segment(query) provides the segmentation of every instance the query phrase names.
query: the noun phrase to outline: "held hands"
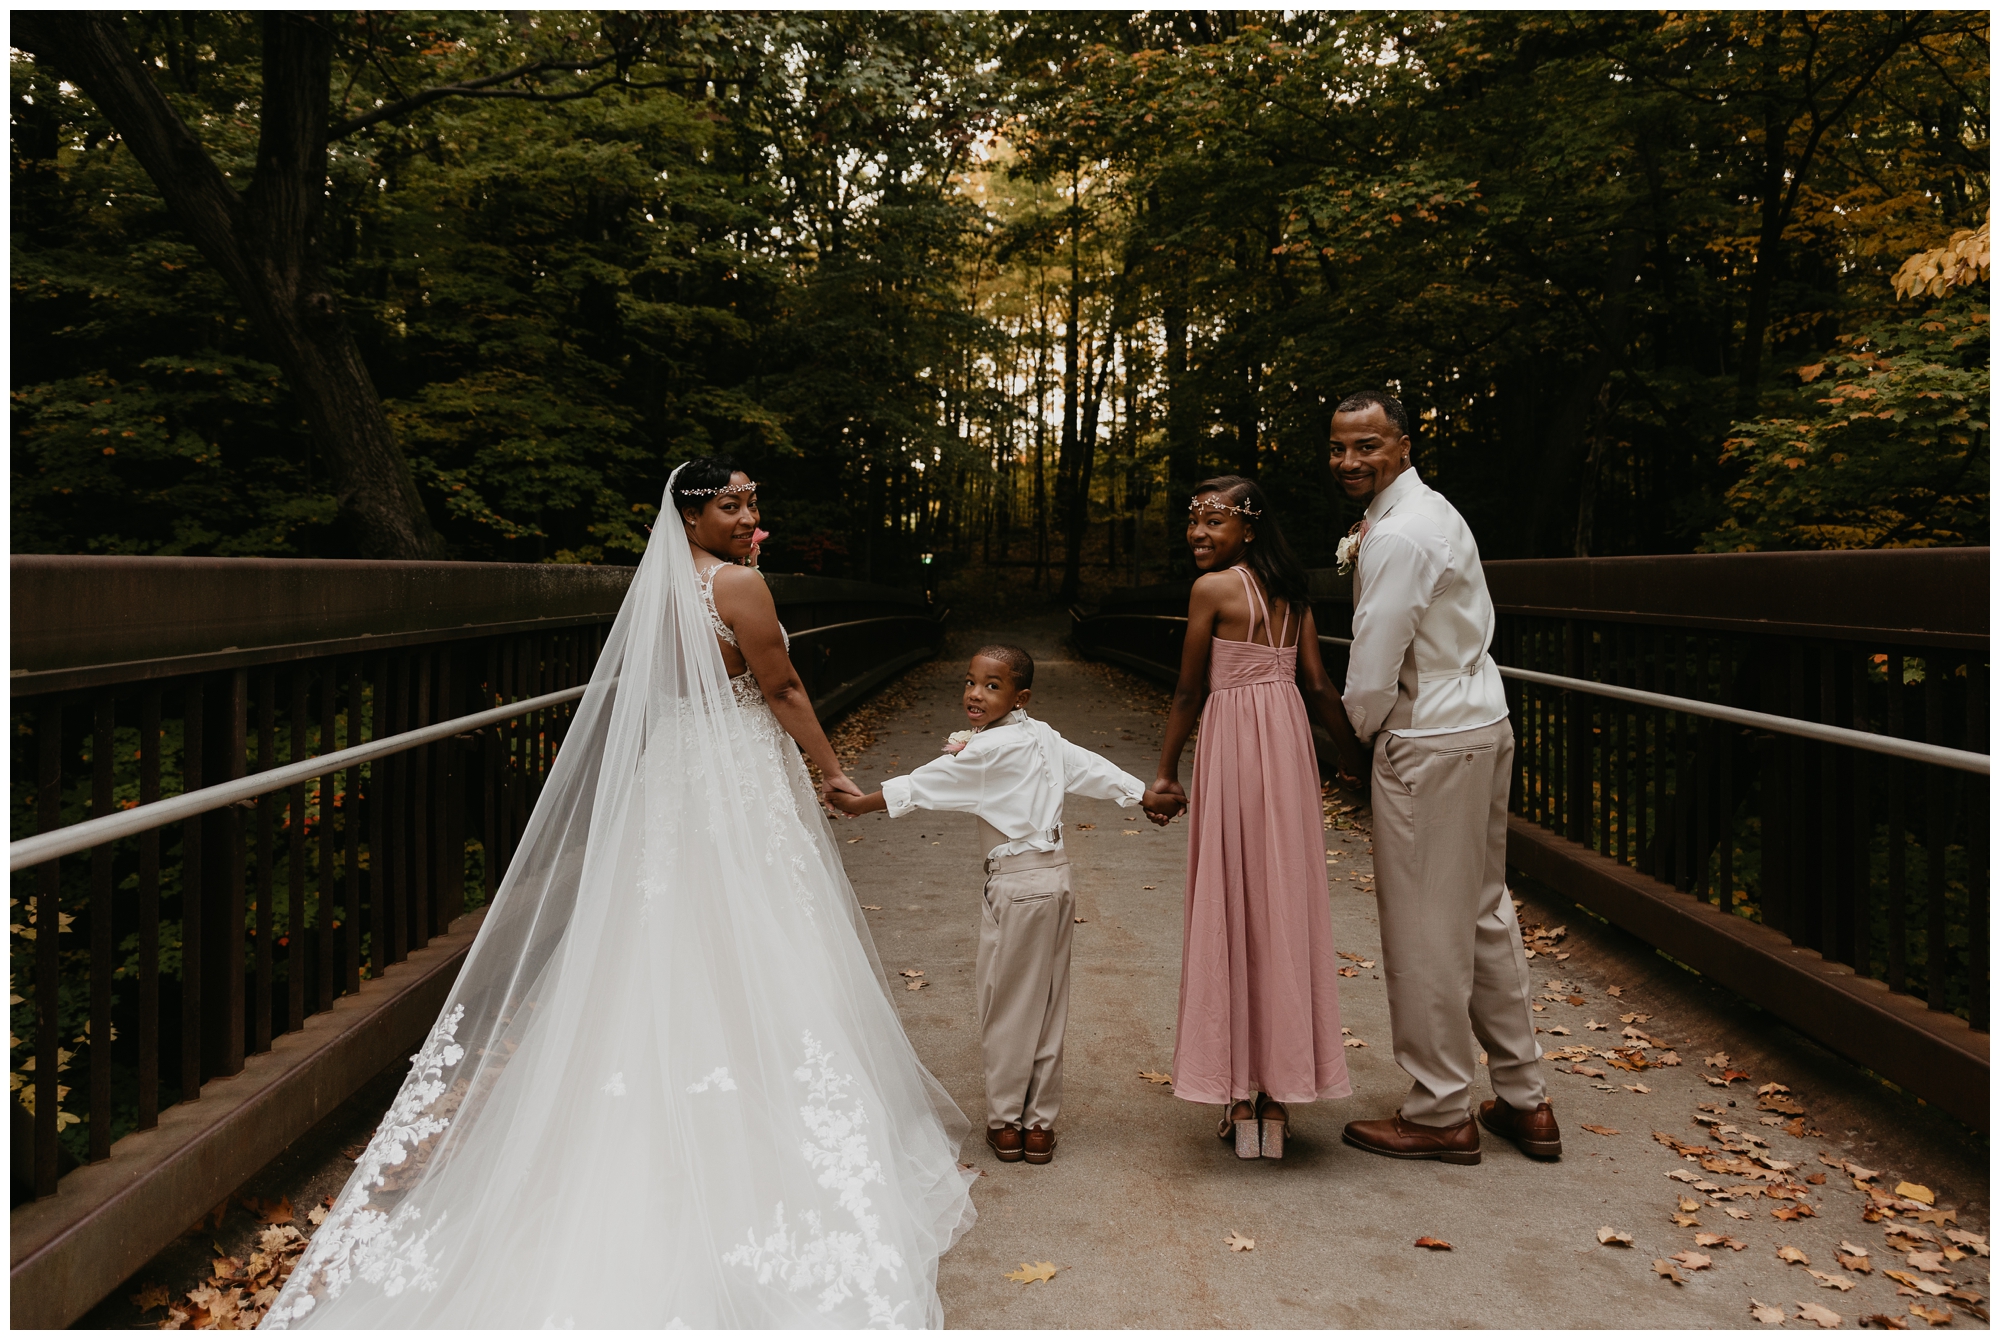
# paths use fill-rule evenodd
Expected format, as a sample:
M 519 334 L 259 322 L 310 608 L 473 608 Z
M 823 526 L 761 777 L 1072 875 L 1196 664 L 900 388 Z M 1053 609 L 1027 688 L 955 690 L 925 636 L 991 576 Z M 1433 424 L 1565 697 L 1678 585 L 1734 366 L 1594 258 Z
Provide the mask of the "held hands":
M 1160 778 L 1145 792 L 1141 803 L 1150 821 L 1159 826 L 1165 826 L 1187 809 L 1188 802 L 1184 791 L 1176 779 Z
M 834 773 L 825 776 L 820 793 L 823 801 L 837 810 L 850 815 L 860 812 L 841 804 L 842 800 L 853 801 L 859 800 L 863 794 L 858 786 L 842 773 Z

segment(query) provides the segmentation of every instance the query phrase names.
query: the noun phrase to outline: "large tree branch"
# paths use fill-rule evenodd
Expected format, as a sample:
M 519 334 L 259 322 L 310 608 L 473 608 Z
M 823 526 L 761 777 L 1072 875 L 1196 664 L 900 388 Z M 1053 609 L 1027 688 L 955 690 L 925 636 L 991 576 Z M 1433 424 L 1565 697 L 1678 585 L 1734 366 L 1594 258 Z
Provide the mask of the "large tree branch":
M 108 12 L 15 11 L 11 37 L 14 44 L 73 80 L 99 107 L 205 254 L 226 272 L 241 270 L 233 255 L 244 203 L 191 130 L 173 109 L 127 39 L 121 16 Z

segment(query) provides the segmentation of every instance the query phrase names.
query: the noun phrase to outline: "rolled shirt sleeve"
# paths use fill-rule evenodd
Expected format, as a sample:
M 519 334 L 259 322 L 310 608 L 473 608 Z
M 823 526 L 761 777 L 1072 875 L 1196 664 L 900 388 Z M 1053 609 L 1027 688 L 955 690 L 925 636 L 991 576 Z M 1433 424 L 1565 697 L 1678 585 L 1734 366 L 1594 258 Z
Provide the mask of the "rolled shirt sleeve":
M 969 746 L 958 755 L 943 755 L 920 766 L 910 773 L 885 779 L 882 789 L 889 816 L 897 819 L 916 809 L 939 811 L 977 812 L 991 796 L 992 756 Z
M 1141 802 L 1145 789 L 1144 784 L 1100 755 L 1058 736 L 1062 745 L 1066 792 L 1092 798 L 1113 800 L 1122 808 L 1132 808 Z
M 1369 535 L 1356 559 L 1352 642 L 1342 702 L 1361 744 L 1368 745 L 1382 728 L 1397 703 L 1399 677 L 1420 622 L 1431 601 L 1439 567 L 1434 557 L 1407 535 L 1380 531 Z

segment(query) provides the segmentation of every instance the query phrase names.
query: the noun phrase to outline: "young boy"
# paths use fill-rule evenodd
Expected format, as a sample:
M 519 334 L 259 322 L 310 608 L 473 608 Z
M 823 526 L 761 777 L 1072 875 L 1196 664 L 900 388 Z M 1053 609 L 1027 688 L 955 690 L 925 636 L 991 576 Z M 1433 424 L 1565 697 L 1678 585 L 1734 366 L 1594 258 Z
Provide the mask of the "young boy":
M 976 977 L 987 1100 L 988 1143 L 1000 1161 L 1048 1164 L 1056 1146 L 1054 1128 L 1060 1105 L 1074 902 L 1062 833 L 1062 809 L 1065 792 L 1114 800 L 1127 809 L 1141 803 L 1144 784 L 1027 715 L 1035 663 L 1021 647 L 989 644 L 972 656 L 962 702 L 974 730 L 955 735 L 943 756 L 884 783 L 882 790 L 862 798 L 834 793 L 828 801 L 850 816 L 885 810 L 895 818 L 917 809 L 971 812 L 976 816 L 986 875 Z

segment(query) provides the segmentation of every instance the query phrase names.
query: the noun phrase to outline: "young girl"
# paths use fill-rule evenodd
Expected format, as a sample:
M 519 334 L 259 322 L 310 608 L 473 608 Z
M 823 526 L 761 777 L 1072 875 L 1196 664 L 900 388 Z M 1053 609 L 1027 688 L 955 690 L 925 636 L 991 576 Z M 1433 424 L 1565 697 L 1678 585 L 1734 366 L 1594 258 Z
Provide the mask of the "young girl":
M 1359 757 L 1351 726 L 1320 659 L 1305 571 L 1286 544 L 1255 481 L 1230 475 L 1197 486 L 1186 534 L 1200 575 L 1193 586 L 1182 663 L 1153 792 L 1187 801 L 1177 779 L 1180 756 L 1198 715 L 1204 721 L 1195 757 L 1174 1091 L 1185 1100 L 1226 1105 L 1219 1131 L 1241 1158 L 1281 1158 L 1288 1119 L 1285 1103 L 1349 1095 L 1337 1000 L 1337 963 L 1331 934 L 1318 770 L 1307 715 L 1308 702 L 1347 761 Z

